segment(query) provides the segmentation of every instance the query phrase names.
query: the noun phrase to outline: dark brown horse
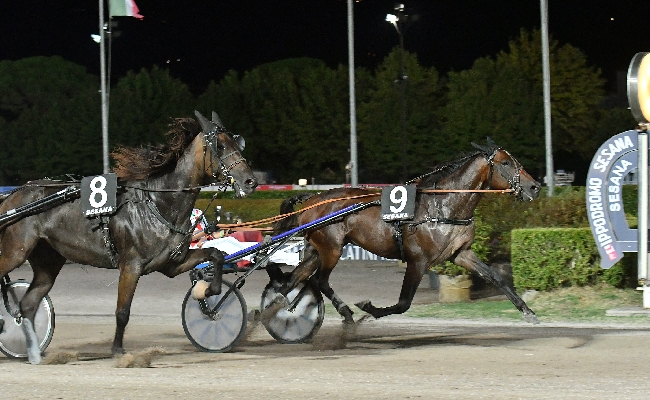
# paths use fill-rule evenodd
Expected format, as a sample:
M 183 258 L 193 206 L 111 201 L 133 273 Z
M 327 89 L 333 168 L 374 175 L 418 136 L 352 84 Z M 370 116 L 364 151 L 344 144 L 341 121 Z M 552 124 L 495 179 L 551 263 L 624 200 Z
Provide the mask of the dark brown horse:
M 321 290 L 332 302 L 346 322 L 353 322 L 351 310 L 330 287 L 328 280 L 342 253 L 343 246 L 351 242 L 382 257 L 405 260 L 407 265 L 399 300 L 395 305 L 383 308 L 374 307 L 369 300 L 356 304 L 359 308 L 376 318 L 404 312 L 408 310 L 425 271 L 448 260 L 478 275 L 500 288 L 503 292 L 522 313 L 525 321 L 537 323 L 537 318 L 515 291 L 505 283 L 501 276 L 479 259 L 471 249 L 474 238 L 473 213 L 485 189 L 511 190 L 517 198 L 531 200 L 538 197 L 540 186 L 507 151 L 497 146 L 488 138 L 488 146 L 473 145 L 479 150 L 455 161 L 441 165 L 431 172 L 415 179 L 416 191 L 414 219 L 399 224 L 383 221 L 378 207 L 370 207 L 346 217 L 341 221 L 307 233 L 305 237 L 307 241 L 303 259 L 293 272 L 290 280 L 280 293 L 285 294 L 293 287 L 313 275 Z M 308 198 L 299 216 L 281 221 L 276 230 L 285 231 L 294 226 L 304 224 L 358 202 L 379 200 L 380 194 L 368 190 L 340 188 L 327 191 Z M 281 214 L 291 213 L 296 202 L 304 201 L 306 196 L 298 195 L 284 201 Z M 329 199 L 320 206 L 309 207 Z
M 213 177 L 232 184 L 238 196 L 251 194 L 257 185 L 256 179 L 240 152 L 243 148 L 243 139 L 228 132 L 214 112 L 211 121 L 196 112 L 199 123 L 190 118 L 176 119 L 171 125 L 168 145 L 150 148 L 121 148 L 112 154 L 116 162 L 115 172 L 118 178 L 117 211 L 108 218 L 88 218 L 83 215 L 79 198 L 75 199 L 15 221 L 0 228 L 0 279 L 28 260 L 33 270 L 33 279 L 28 290 L 20 303 L 23 330 L 26 334 L 28 359 L 32 363 L 40 363 L 41 356 L 33 326 L 34 315 L 41 300 L 49 292 L 66 260 L 102 268 L 120 268 L 116 314 L 116 328 L 112 349 L 113 353 L 123 353 L 123 335 L 130 316 L 130 308 L 140 276 L 156 271 L 172 277 L 192 269 L 200 262 L 211 261 L 215 264 L 215 281 L 206 291 L 207 296 L 221 292 L 221 269 L 223 254 L 215 249 L 188 250 L 192 230 L 189 217 L 203 183 Z M 0 204 L 0 214 L 40 199 L 71 185 L 60 181 L 40 180 L 30 182 L 16 190 Z

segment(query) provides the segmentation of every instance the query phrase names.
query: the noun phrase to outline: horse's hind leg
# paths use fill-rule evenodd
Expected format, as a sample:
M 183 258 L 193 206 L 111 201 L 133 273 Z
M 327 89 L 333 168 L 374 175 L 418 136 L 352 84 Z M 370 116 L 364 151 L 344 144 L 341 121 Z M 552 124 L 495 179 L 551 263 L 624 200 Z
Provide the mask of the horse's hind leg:
M 27 238 L 25 234 L 19 235 L 13 235 L 10 230 L 6 230 L 0 234 L 0 280 L 4 279 L 7 274 L 24 263 L 27 259 L 27 254 L 36 244 L 38 239 L 35 237 Z M 1 313 L 0 315 L 0 333 L 2 333 L 4 328 L 4 321 Z
M 506 295 L 519 311 L 523 312 L 523 317 L 526 322 L 537 324 L 540 323 L 535 314 L 510 286 L 508 286 L 502 277 L 486 264 L 479 260 L 472 250 L 463 250 L 457 255 L 453 261 L 456 264 L 476 273 L 481 277 L 496 286 Z
M 338 312 L 344 319 L 344 323 L 353 323 L 353 312 L 349 307 L 333 290 L 329 283 L 329 278 L 333 269 L 336 265 L 341 255 L 341 250 L 335 251 L 324 251 L 324 256 L 314 250 L 314 252 L 319 258 L 320 264 L 317 269 L 317 273 L 312 276 L 312 279 L 315 279 L 320 291 L 330 300 Z
M 354 323 L 353 312 L 345 302 L 334 292 L 329 283 L 329 277 L 333 268 L 324 268 L 322 267 L 318 269 L 317 278 L 317 282 L 319 289 L 332 303 L 338 312 L 344 319 L 344 323 Z
M 28 289 L 20 303 L 20 307 L 22 319 L 22 325 L 26 338 L 27 350 L 29 362 L 33 364 L 39 364 L 41 360 L 41 352 L 34 327 L 34 321 L 35 315 L 43 298 L 49 293 L 61 269 L 65 262 L 65 258 L 63 257 L 46 243 L 41 240 L 30 256 L 29 259 L 33 272 L 33 279 Z
M 324 259 L 310 243 L 305 246 L 303 259 L 299 265 L 294 269 L 290 281 L 279 292 L 285 296 L 300 283 L 310 279 L 315 279 L 319 289 L 333 304 L 346 323 L 350 323 L 354 322 L 352 317 L 353 313 L 349 307 L 338 297 L 329 284 L 329 277 L 341 254 L 341 251 L 331 253 Z M 323 267 L 327 261 L 328 267 Z M 315 270 L 319 272 L 314 274 Z
M 304 249 L 302 261 L 300 263 L 292 272 L 289 280 L 286 285 L 280 289 L 280 293 L 285 296 L 300 283 L 305 281 L 310 278 L 313 274 L 321 265 L 321 260 L 318 253 L 311 244 L 307 243 Z

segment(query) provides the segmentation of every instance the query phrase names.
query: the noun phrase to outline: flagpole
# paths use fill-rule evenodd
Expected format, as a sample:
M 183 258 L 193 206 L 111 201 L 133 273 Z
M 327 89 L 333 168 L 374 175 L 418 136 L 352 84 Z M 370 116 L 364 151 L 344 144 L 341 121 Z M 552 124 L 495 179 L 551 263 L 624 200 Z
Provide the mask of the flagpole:
M 104 10 L 104 0 L 99 0 L 99 20 L 100 42 L 100 88 L 101 96 L 102 118 L 102 139 L 103 161 L 103 174 L 109 173 L 108 144 L 108 101 L 106 79 L 106 68 L 105 45 L 105 31 L 104 27 L 105 23 Z

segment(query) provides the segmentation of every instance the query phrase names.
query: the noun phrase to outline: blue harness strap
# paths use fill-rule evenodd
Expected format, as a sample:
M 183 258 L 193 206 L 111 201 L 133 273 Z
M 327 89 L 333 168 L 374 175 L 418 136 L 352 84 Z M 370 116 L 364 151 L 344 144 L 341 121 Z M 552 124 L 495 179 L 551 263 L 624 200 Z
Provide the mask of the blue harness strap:
M 282 240 L 303 232 L 323 226 L 331 224 L 337 219 L 359 211 L 379 204 L 378 200 L 373 202 L 361 203 L 357 203 L 349 206 L 303 225 L 301 225 L 288 231 L 273 237 L 271 239 L 268 243 L 260 243 L 226 256 L 224 261 L 227 263 L 235 261 L 254 253 L 265 249 Z

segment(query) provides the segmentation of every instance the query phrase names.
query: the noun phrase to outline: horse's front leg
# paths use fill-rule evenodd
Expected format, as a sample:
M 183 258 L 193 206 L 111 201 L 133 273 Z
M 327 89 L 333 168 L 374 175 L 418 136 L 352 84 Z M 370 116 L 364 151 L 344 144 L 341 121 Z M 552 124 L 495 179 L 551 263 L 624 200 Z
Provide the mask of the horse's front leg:
M 211 296 L 220 294 L 222 289 L 222 281 L 224 258 L 224 253 L 220 251 L 215 249 L 210 255 L 210 259 L 213 264 L 214 268 L 214 275 L 212 280 L 209 286 L 204 293 L 205 297 L 209 297 Z
M 214 275 L 212 281 L 209 283 L 205 281 L 198 281 L 195 285 L 192 293 L 197 300 L 201 300 L 207 297 L 220 294 L 222 289 L 222 281 L 224 258 L 225 253 L 217 249 L 204 249 L 200 250 L 190 250 L 191 256 L 182 264 L 177 268 L 178 272 L 184 272 L 192 268 L 198 264 L 205 261 L 209 261 L 213 264 L 214 270 Z
M 401 314 L 405 312 L 410 308 L 413 299 L 422 279 L 424 267 L 415 261 L 408 261 L 398 302 L 395 305 L 387 307 L 377 307 L 373 306 L 369 299 L 355 304 L 358 307 L 363 311 L 367 312 L 375 318 L 380 318 L 388 315 L 397 314 Z
M 509 299 L 513 303 L 517 309 L 523 313 L 523 317 L 526 322 L 537 324 L 540 322 L 535 314 L 527 305 L 505 281 L 497 272 L 478 258 L 473 251 L 468 249 L 460 251 L 452 261 L 456 264 L 476 273 L 481 277 L 499 288 Z
M 115 314 L 116 318 L 116 329 L 112 349 L 112 354 L 124 354 L 123 341 L 126 326 L 129 322 L 131 305 L 140 276 L 140 270 L 129 266 L 123 266 L 120 270 L 117 305 Z

